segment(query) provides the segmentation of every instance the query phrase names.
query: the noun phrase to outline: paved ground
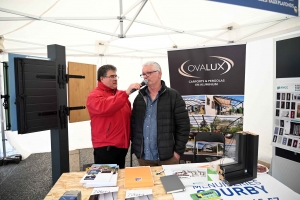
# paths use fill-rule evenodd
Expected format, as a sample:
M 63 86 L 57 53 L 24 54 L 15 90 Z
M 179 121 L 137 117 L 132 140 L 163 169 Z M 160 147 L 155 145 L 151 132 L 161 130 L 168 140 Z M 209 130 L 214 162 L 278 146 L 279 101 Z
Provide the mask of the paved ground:
M 23 160 L 18 164 L 13 163 L 1 166 L 0 167 L 0 200 L 40 200 L 44 198 L 52 188 L 52 170 L 51 153 L 39 153 L 35 154 L 31 154 L 27 159 Z M 82 150 L 82 157 L 91 157 L 91 151 L 87 149 L 86 151 Z M 126 167 L 130 167 L 130 157 L 129 152 L 126 158 Z M 133 158 L 133 166 L 137 166 L 138 163 L 134 155 Z M 91 162 L 90 160 L 85 162 Z

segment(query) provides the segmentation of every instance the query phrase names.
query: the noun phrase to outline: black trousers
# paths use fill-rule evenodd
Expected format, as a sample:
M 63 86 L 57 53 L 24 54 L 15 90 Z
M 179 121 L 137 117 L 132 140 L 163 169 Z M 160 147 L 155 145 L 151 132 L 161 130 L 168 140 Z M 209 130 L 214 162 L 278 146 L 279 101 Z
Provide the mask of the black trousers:
M 125 158 L 127 154 L 128 150 L 129 149 L 122 148 L 118 148 L 110 146 L 108 147 L 104 147 L 94 148 L 94 163 L 97 164 L 118 164 L 119 166 L 119 168 L 125 168 Z

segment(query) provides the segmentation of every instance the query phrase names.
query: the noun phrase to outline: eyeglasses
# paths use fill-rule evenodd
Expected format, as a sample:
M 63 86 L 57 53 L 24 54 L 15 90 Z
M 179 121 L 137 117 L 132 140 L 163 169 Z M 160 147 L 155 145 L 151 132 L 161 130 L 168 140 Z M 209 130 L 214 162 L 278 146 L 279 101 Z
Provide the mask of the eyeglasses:
M 140 75 L 141 79 L 142 78 L 146 76 L 149 77 L 152 73 L 157 72 L 158 72 L 158 70 L 154 70 L 156 71 L 147 72 Z
M 112 76 L 105 76 L 105 78 L 115 79 L 119 79 L 119 76 L 115 75 L 110 75 Z

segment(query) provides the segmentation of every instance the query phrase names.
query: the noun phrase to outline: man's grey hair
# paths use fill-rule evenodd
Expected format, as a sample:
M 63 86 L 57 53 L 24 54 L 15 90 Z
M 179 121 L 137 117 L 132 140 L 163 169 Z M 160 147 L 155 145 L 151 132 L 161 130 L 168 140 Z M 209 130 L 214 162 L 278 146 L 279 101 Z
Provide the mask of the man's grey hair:
M 143 67 L 148 66 L 153 66 L 157 69 L 155 70 L 161 71 L 161 69 L 160 65 L 156 62 L 152 61 L 149 61 L 145 63 L 141 66 Z

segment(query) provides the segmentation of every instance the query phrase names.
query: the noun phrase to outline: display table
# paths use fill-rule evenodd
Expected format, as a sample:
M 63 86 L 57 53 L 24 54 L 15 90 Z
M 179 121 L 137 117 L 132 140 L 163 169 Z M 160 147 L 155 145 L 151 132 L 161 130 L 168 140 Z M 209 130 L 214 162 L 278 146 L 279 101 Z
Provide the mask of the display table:
M 58 200 L 66 191 L 71 190 L 76 190 L 81 191 L 82 198 L 80 199 L 84 200 L 88 200 L 90 196 L 93 189 L 94 188 L 86 188 L 80 183 L 79 182 L 82 178 L 84 176 L 85 172 L 73 172 L 69 173 L 63 173 L 50 191 L 45 198 L 45 200 Z M 166 193 L 162 185 L 159 177 L 164 175 L 164 173 L 159 174 L 161 175 L 156 175 L 156 172 L 161 171 L 163 167 L 159 166 L 157 167 L 151 167 L 154 183 L 154 187 L 142 188 L 137 188 L 140 189 L 152 189 L 153 193 L 154 199 L 163 200 L 173 200 L 173 198 L 172 194 L 166 194 Z M 119 186 L 118 196 L 118 200 L 125 200 L 126 190 L 130 190 L 124 188 L 124 169 L 120 169 L 119 172 L 118 177 L 118 181 L 117 185 Z
M 254 180 L 232 186 L 228 186 L 217 178 L 218 174 L 210 175 L 211 180 L 206 184 L 186 187 L 186 191 L 167 195 L 160 180 L 160 177 L 165 175 L 164 172 L 157 176 L 155 172 L 161 171 L 163 167 L 159 166 L 157 167 L 151 167 L 154 183 L 154 187 L 142 188 L 135 188 L 138 189 L 152 189 L 154 200 L 190 200 L 190 194 L 210 189 L 214 190 L 221 195 L 223 200 L 293 200 L 300 199 L 300 195 L 295 192 L 268 174 L 258 174 L 257 178 Z M 45 198 L 47 200 L 56 200 L 69 190 L 76 190 L 81 191 L 82 196 L 81 200 L 88 200 L 92 192 L 93 188 L 86 188 L 81 184 L 79 183 L 86 172 L 72 172 L 62 174 L 61 176 Z M 125 200 L 126 191 L 131 189 L 124 189 L 124 169 L 119 169 L 118 180 L 117 184 L 119 187 L 118 196 L 117 200 Z M 165 168 L 175 168 L 182 167 L 184 168 L 193 166 L 196 167 L 203 167 L 206 163 L 194 163 L 192 164 L 172 165 L 164 166 Z

